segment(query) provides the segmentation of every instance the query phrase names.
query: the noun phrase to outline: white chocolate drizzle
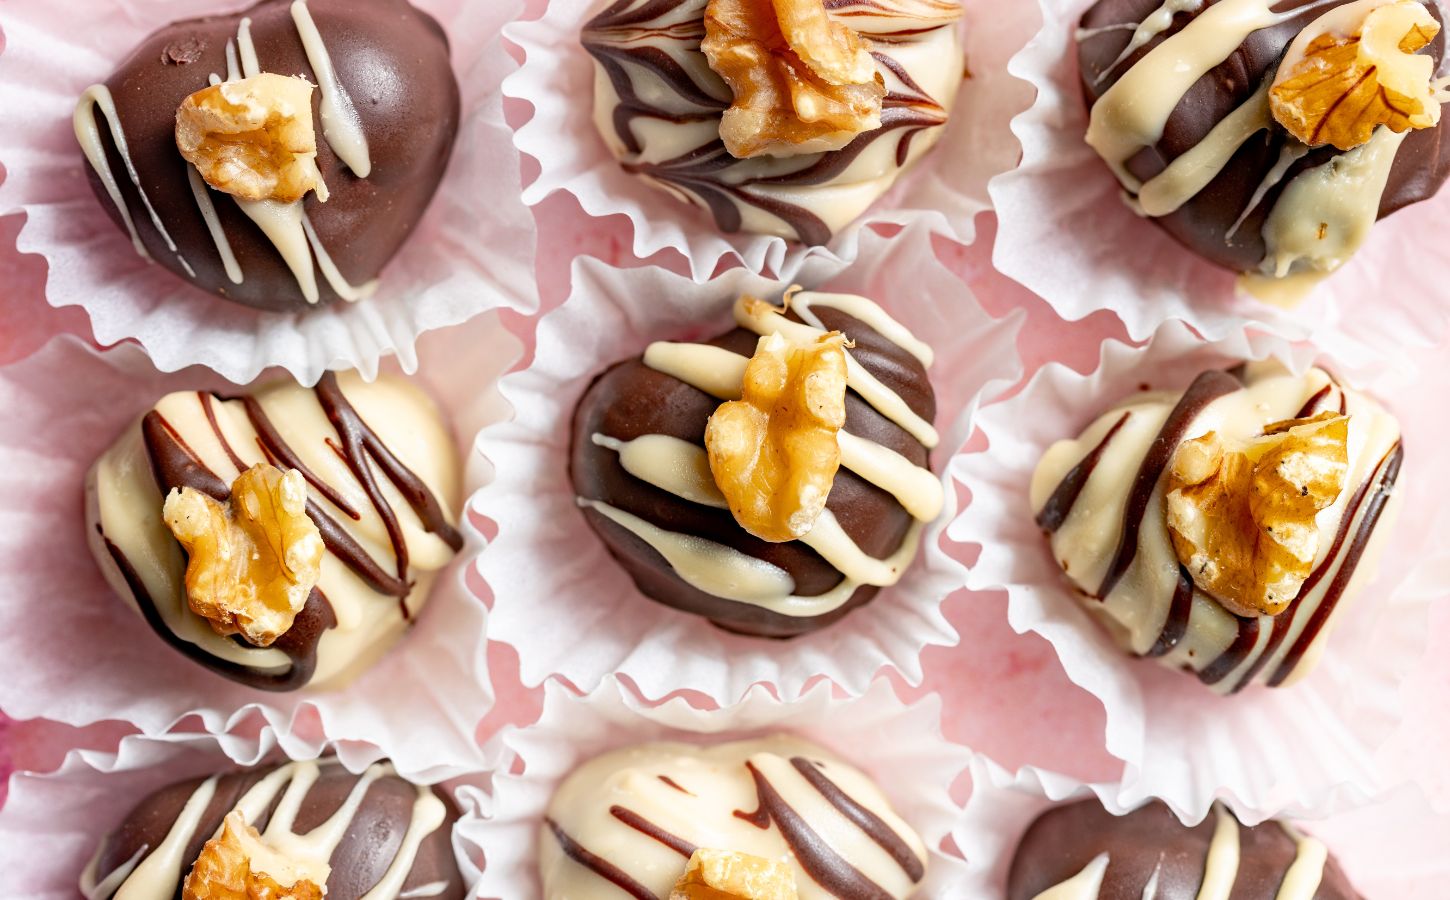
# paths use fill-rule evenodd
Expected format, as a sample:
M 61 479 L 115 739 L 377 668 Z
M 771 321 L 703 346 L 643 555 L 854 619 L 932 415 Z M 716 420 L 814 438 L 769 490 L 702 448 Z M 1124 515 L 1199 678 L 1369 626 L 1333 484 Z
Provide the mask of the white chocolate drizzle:
M 1248 203 L 1225 235 L 1225 243 L 1231 241 L 1248 217 L 1262 202 L 1268 193 L 1283 180 L 1289 169 L 1309 152 L 1309 147 L 1295 140 L 1288 140 L 1281 149 L 1279 158 L 1256 189 Z
M 1223 169 L 1234 155 L 1251 137 L 1272 125 L 1268 99 L 1269 84 L 1267 80 L 1253 96 L 1218 123 L 1202 141 L 1176 159 L 1159 174 L 1144 184 L 1138 194 L 1137 199 L 1143 214 L 1154 217 L 1169 215 L 1204 190 Z
M 1328 849 L 1322 842 L 1301 833 L 1288 823 L 1281 823 L 1281 827 L 1296 843 L 1296 856 L 1281 884 L 1275 900 L 1312 900 L 1319 888 L 1328 859 Z
M 1032 900 L 1097 900 L 1110 860 L 1108 853 L 1102 853 L 1097 856 L 1081 871 L 1075 876 L 1036 895 Z
M 1203 7 L 1205 0 L 1167 0 L 1136 26 L 1129 23 L 1087 33 L 1089 37 L 1094 33 L 1121 28 L 1133 30 L 1133 35 L 1128 44 L 1115 60 L 1097 76 L 1096 82 L 1100 83 L 1105 80 L 1134 53 L 1171 27 L 1174 17 L 1179 13 L 1197 11 Z
M 1196 900 L 1230 900 L 1240 865 L 1240 826 L 1236 818 L 1221 804 L 1215 804 L 1214 811 L 1216 818 L 1215 828 L 1205 862 L 1204 878 Z
M 310 65 L 317 78 L 322 95 L 320 109 L 323 132 L 328 144 L 342 161 L 360 178 L 368 178 L 372 169 L 368 142 L 355 106 L 350 95 L 341 85 L 334 70 L 328 50 L 304 0 L 293 0 L 291 13 Z
M 303 835 L 292 830 L 298 813 L 325 766 L 341 765 L 335 760 L 293 762 L 279 767 L 254 784 L 233 807 L 253 827 L 267 809 L 277 804 L 262 834 L 263 841 L 282 855 L 307 866 L 324 867 L 351 830 L 368 788 L 379 778 L 396 774 L 389 763 L 377 763 L 360 776 L 342 805 L 325 822 Z M 101 844 L 82 878 L 81 888 L 88 898 L 113 896 L 115 900 L 169 900 L 180 892 L 180 883 L 195 862 L 182 857 L 196 836 L 216 792 L 220 775 L 204 781 L 189 797 L 162 843 L 148 853 L 144 846 L 127 863 L 98 883 L 93 878 L 105 845 Z M 406 831 L 382 879 L 365 895 L 364 900 L 400 900 L 405 897 L 433 897 L 445 891 L 449 882 L 435 882 L 401 894 L 423 841 L 446 821 L 446 806 L 430 788 L 414 784 L 417 794 Z M 220 834 L 220 826 L 210 837 Z
M 292 273 L 305 300 L 314 305 L 320 298 L 315 270 L 320 269 L 332 290 L 343 300 L 354 301 L 373 295 L 380 284 L 377 278 L 357 287 L 345 278 L 322 243 L 305 212 L 303 199 L 287 204 L 267 200 L 248 201 L 233 197 L 239 208 L 253 221 L 277 250 Z M 339 81 L 323 38 L 304 0 L 293 0 L 291 14 L 309 64 L 317 78 L 322 95 L 320 106 L 323 136 L 340 160 L 360 178 L 368 178 L 372 167 L 367 139 L 353 100 Z M 113 141 L 155 227 L 190 278 L 197 273 L 181 254 L 140 184 L 110 91 L 103 83 L 87 88 L 74 113 L 75 132 L 84 152 L 122 218 L 138 254 L 150 258 L 109 165 L 93 112 L 98 109 L 107 119 Z M 186 164 L 190 189 L 231 283 L 243 284 L 245 276 L 218 217 L 209 190 L 194 165 Z M 227 83 L 263 73 L 251 31 L 251 18 L 245 17 L 239 20 L 236 38 L 226 43 Z M 318 202 L 326 202 L 328 195 L 326 184 L 317 185 Z M 224 81 L 213 72 L 208 81 L 212 86 Z

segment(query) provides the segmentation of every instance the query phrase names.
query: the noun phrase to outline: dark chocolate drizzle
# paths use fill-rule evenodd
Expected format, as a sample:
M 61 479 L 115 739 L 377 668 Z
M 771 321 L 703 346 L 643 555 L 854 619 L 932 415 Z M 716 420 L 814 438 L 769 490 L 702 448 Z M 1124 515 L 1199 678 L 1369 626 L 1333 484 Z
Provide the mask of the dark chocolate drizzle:
M 398 564 L 398 575 L 388 573 L 314 498 L 307 499 L 307 513 L 317 526 L 327 549 L 377 593 L 397 598 L 404 618 L 410 617 L 406 602 L 412 586 L 407 579 L 408 551 L 396 514 L 374 479 L 368 460 L 379 467 L 416 513 L 427 531 L 437 535 L 456 551 L 462 548 L 462 535 L 448 523 L 441 504 L 420 478 L 398 460 L 346 399 L 332 373 L 327 374 L 313 391 L 338 436 L 337 448 L 388 528 Z M 102 534 L 107 548 L 132 591 L 147 622 L 173 647 L 225 676 L 265 690 L 287 691 L 306 685 L 316 668 L 317 648 L 323 633 L 337 625 L 333 609 L 321 592 L 315 589 L 290 630 L 271 646 L 293 661 L 286 673 L 271 673 L 221 660 L 177 636 L 165 623 L 125 554 Z M 163 498 L 173 490 L 190 487 L 224 503 L 232 489 L 206 465 L 158 410 L 152 410 L 141 419 L 142 438 L 157 486 Z M 352 519 L 361 518 L 338 491 L 312 472 L 282 437 L 255 398 L 243 395 L 240 399 L 257 434 L 258 447 L 270 462 L 300 471 L 311 486 Z M 198 391 L 198 403 L 230 462 L 242 471 L 248 467 L 224 436 L 213 403 L 226 398 Z
M 847 819 L 857 826 L 897 862 L 913 883 L 919 882 L 925 876 L 925 866 L 912 850 L 890 826 L 874 813 L 851 798 L 833 782 L 813 762 L 801 757 L 793 757 L 790 763 L 801 775 L 810 784 Z
M 587 868 L 638 900 L 659 900 L 654 893 L 612 863 L 583 847 L 571 837 L 551 818 L 546 818 L 545 823 L 558 842 L 562 851 L 569 859 Z
M 1048 534 L 1054 533 L 1063 525 L 1105 452 L 1113 440 L 1130 418 L 1131 412 L 1125 412 L 1109 430 L 1102 440 L 1076 465 L 1070 470 L 1050 496 L 1036 517 L 1037 524 Z
M 692 844 L 651 822 L 636 812 L 616 804 L 609 809 L 610 814 L 619 821 L 676 852 L 687 859 L 691 857 L 697 848 Z
M 899 166 L 909 157 L 911 143 L 920 131 L 945 124 L 948 112 L 911 79 L 902 66 L 887 55 L 874 52 L 878 64 L 900 80 L 904 91 L 890 90 L 883 101 L 880 128 L 858 136 L 839 151 L 801 156 L 801 169 L 767 177 L 740 177 L 740 170 L 753 162 L 733 157 L 718 138 L 675 157 L 657 162 L 622 162 L 627 172 L 648 177 L 696 197 L 712 214 L 722 232 L 738 232 L 743 225 L 739 204 L 757 207 L 786 223 L 804 244 L 827 244 L 833 233 L 823 220 L 802 206 L 750 191 L 755 186 L 800 187 L 824 184 L 846 170 L 870 144 L 900 131 L 895 156 Z M 619 97 L 612 119 L 616 136 L 631 155 L 637 156 L 644 150 L 632 125 L 641 118 L 681 124 L 719 119 L 730 104 L 730 90 L 711 72 L 703 85 L 667 51 L 638 43 L 649 36 L 677 41 L 681 53 L 698 53 L 705 34 L 703 20 L 666 24 L 660 20 L 678 12 L 682 0 L 652 0 L 631 11 L 632 0 L 618 0 L 585 25 L 581 35 L 582 45 L 598 63 Z M 695 112 L 672 112 L 638 96 L 629 66 L 642 70 Z
M 1160 658 L 1172 652 L 1186 634 L 1190 621 L 1193 607 L 1194 583 L 1186 568 L 1180 565 L 1178 577 L 1170 607 L 1165 622 L 1155 643 L 1144 656 L 1148 658 Z
M 774 822 L 802 869 L 821 886 L 836 896 L 853 900 L 892 900 L 891 895 L 834 851 L 828 843 L 807 824 L 801 815 L 784 800 L 752 762 L 745 764 L 755 783 L 759 805 L 753 813 L 734 812 L 737 817 L 764 829 Z
M 1202 373 L 1189 387 L 1170 414 L 1146 453 L 1133 484 L 1125 510 L 1119 544 L 1101 585 L 1095 595 L 1100 600 L 1106 598 L 1131 566 L 1137 554 L 1141 524 L 1151 497 L 1171 458 L 1172 454 L 1198 415 L 1215 400 L 1242 389 L 1242 383 L 1227 372 L 1213 370 Z

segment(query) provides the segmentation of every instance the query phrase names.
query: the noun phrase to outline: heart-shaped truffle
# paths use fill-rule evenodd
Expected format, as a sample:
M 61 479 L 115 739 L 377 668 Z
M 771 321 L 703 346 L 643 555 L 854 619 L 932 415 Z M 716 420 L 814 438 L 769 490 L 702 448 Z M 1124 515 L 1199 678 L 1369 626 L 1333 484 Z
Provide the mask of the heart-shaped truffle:
M 446 37 L 438 23 L 403 0 L 264 0 L 241 13 L 177 22 L 148 37 L 107 81 L 87 90 L 76 109 L 75 125 L 96 193 L 114 220 L 131 235 L 136 249 L 197 286 L 231 301 L 266 310 L 288 312 L 366 296 L 376 287 L 376 277 L 418 224 L 447 166 L 458 126 L 460 101 Z M 299 99 L 298 89 L 310 93 L 311 113 Z M 288 180 L 293 164 L 305 177 Z

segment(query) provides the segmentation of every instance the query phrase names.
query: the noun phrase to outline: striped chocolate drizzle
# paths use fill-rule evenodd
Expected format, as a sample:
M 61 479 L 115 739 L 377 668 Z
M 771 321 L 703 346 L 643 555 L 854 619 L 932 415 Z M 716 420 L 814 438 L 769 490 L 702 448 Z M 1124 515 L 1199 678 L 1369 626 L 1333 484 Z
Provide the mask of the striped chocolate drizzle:
M 1068 473 L 1049 498 L 1037 516 L 1037 524 L 1049 534 L 1058 530 L 1065 521 L 1110 444 L 1130 418 L 1131 413 L 1125 412 L 1109 430 L 1102 440 L 1075 466 Z
M 1167 467 L 1173 453 L 1198 415 L 1212 402 L 1242 388 L 1242 382 L 1225 372 L 1212 370 L 1198 376 L 1172 411 L 1152 443 L 1139 468 L 1126 505 L 1118 547 L 1095 597 L 1101 600 L 1106 598 L 1131 566 L 1137 554 L 1140 528 L 1153 492 Z
M 915 135 L 946 123 L 946 109 L 925 91 L 888 52 L 872 52 L 880 68 L 901 82 L 883 99 L 880 128 L 858 136 L 841 150 L 802 157 L 802 168 L 783 174 L 752 176 L 751 171 L 777 168 L 779 159 L 764 167 L 758 160 L 736 159 L 717 136 L 672 157 L 654 161 L 622 160 L 624 170 L 653 179 L 695 198 L 711 212 L 721 230 L 732 233 L 743 228 L 742 206 L 755 207 L 783 221 L 807 244 L 828 243 L 833 231 L 823 219 L 800 204 L 750 189 L 759 187 L 786 188 L 821 185 L 841 175 L 872 143 L 899 132 L 895 158 L 898 168 L 907 164 Z M 603 71 L 618 98 L 610 121 L 616 138 L 631 157 L 638 157 L 645 149 L 634 127 L 637 120 L 646 119 L 679 125 L 719 120 L 732 101 L 729 88 L 701 62 L 697 69 L 680 61 L 702 53 L 704 0 L 652 0 L 638 5 L 634 0 L 618 0 L 587 23 L 581 33 L 581 43 Z M 829 9 L 849 8 L 852 16 L 888 15 L 887 10 L 854 0 L 830 3 Z M 883 48 L 942 27 L 938 25 L 894 34 L 871 36 Z M 658 83 L 653 87 L 667 99 L 643 98 L 634 82 L 639 72 Z M 683 7 L 699 6 L 699 18 Z M 652 40 L 669 44 L 671 49 L 648 43 Z
M 800 757 L 792 757 L 791 765 L 846 818 L 859 828 L 892 857 L 914 883 L 921 880 L 925 873 L 924 865 L 907 844 L 878 816 L 848 796 L 811 761 Z
M 545 823 L 557 841 L 563 853 L 576 863 L 583 866 L 638 900 L 659 900 L 654 893 L 611 862 L 583 847 L 565 832 L 561 826 L 551 818 L 546 818 Z
M 347 465 L 383 521 L 395 554 L 397 574 L 390 573 L 311 496 L 306 509 L 321 533 L 326 549 L 377 593 L 398 598 L 404 619 L 409 616 L 406 603 L 412 585 L 407 579 L 409 553 L 398 517 L 373 475 L 373 465 L 380 469 L 418 516 L 424 528 L 456 551 L 462 547 L 462 535 L 448 522 L 441 503 L 418 476 L 401 463 L 350 404 L 331 372 L 312 390 L 338 437 L 329 443 Z M 177 637 L 163 621 L 131 564 L 113 543 L 106 539 L 107 548 L 133 593 L 145 618 L 164 639 L 198 661 L 266 679 L 268 689 L 289 690 L 306 683 L 315 669 L 317 646 L 323 633 L 338 624 L 325 595 L 315 589 L 294 624 L 272 647 L 285 653 L 293 663 L 285 673 L 267 674 L 211 657 L 205 650 Z M 156 484 L 164 498 L 172 489 L 192 488 L 222 503 L 230 499 L 231 487 L 212 471 L 159 411 L 153 409 L 141 419 L 142 438 Z M 273 464 L 298 470 L 313 488 L 351 519 L 360 519 L 360 514 L 330 485 L 308 468 L 283 438 L 254 397 L 239 397 L 256 433 L 259 450 Z M 249 468 L 223 434 L 213 404 L 225 398 L 205 392 L 196 393 L 207 422 L 231 464 L 241 470 Z
M 608 810 L 614 818 L 676 852 L 687 859 L 693 855 L 697 848 L 689 842 L 654 824 L 641 815 L 625 807 L 615 805 Z

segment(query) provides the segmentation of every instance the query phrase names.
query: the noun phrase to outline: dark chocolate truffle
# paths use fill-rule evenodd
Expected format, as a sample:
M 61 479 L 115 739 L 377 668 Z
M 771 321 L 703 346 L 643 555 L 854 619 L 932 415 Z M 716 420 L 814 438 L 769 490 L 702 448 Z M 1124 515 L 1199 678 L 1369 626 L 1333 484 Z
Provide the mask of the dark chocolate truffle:
M 900 578 L 916 553 L 925 524 L 940 514 L 942 483 L 929 470 L 929 451 L 935 444 L 935 397 L 926 372 L 932 352 L 870 300 L 848 295 L 801 293 L 791 296 L 788 316 L 772 305 L 745 297 L 736 306 L 737 328 L 703 344 L 653 344 L 643 356 L 616 365 L 594 380 L 576 407 L 572 428 L 571 480 L 587 520 L 644 594 L 666 605 L 707 618 L 724 629 L 764 637 L 792 637 L 830 625 Z M 811 339 L 835 329 L 851 340 L 845 427 L 839 436 L 843 461 L 830 489 L 826 510 L 803 539 L 775 544 L 747 533 L 722 501 L 705 460 L 704 438 L 707 422 L 722 401 L 739 397 L 745 364 L 762 336 L 788 330 L 788 337 Z
M 418 224 L 447 166 L 459 121 L 460 102 L 445 33 L 433 19 L 404 0 L 264 0 L 243 12 L 173 23 L 148 37 L 105 82 L 84 94 L 76 116 L 77 135 L 90 160 L 90 179 L 102 205 L 144 254 L 205 291 L 257 309 L 289 312 L 367 295 L 380 271 Z M 258 72 L 304 77 L 311 83 L 318 166 L 329 197 L 324 203 L 315 192 L 292 204 L 266 200 L 249 215 L 235 197 L 209 187 L 177 149 L 177 111 L 186 97 L 207 87 L 212 77 L 231 82 Z M 124 134 L 124 152 L 114 136 Z M 283 249 L 298 268 L 289 268 Z M 257 222 L 267 219 L 269 234 Z
M 1054 808 L 1036 819 L 1021 840 L 1010 868 L 1007 900 L 1032 900 L 1051 888 L 1070 883 L 1079 890 L 1066 896 L 1112 900 L 1139 900 L 1150 895 L 1158 900 L 1195 900 L 1210 878 L 1221 889 L 1213 894 L 1238 900 L 1271 900 L 1290 896 L 1307 900 L 1361 900 L 1338 865 L 1321 843 L 1276 820 L 1249 829 L 1222 806 L 1196 827 L 1185 827 L 1164 804 L 1155 802 L 1125 816 L 1114 817 L 1093 799 Z
M 1337 21 L 1331 17 L 1351 0 L 1327 3 L 1308 0 L 1231 0 L 1239 9 L 1232 23 L 1214 13 L 1229 0 L 1212 0 L 1166 7 L 1157 0 L 1101 0 L 1082 17 L 1078 60 L 1087 102 L 1094 110 L 1088 141 L 1112 164 L 1120 160 L 1119 178 L 1147 215 L 1183 245 L 1214 264 L 1236 271 L 1276 275 L 1337 269 L 1357 248 L 1374 220 L 1435 195 L 1450 174 L 1450 140 L 1443 139 L 1445 123 L 1399 135 L 1382 126 L 1368 143 L 1347 151 L 1300 143 L 1270 113 L 1268 89 L 1293 42 L 1308 28 L 1311 35 Z M 1173 77 L 1154 67 L 1160 64 L 1202 74 L 1181 94 Z M 1446 48 L 1443 30 L 1422 51 L 1440 70 Z M 1430 17 L 1445 19 L 1440 0 L 1425 0 Z M 1148 133 L 1161 115 L 1168 115 L 1160 138 Z M 1154 52 L 1181 35 L 1182 39 L 1159 55 Z M 1128 121 L 1145 124 L 1139 133 Z
M 247 823 L 260 832 L 263 844 L 301 866 L 327 865 L 326 892 L 327 900 L 357 900 L 377 888 L 382 896 L 404 895 L 454 900 L 467 894 L 453 851 L 450 837 L 460 814 L 450 798 L 435 789 L 412 784 L 395 774 L 388 763 L 376 764 L 361 775 L 353 775 L 334 759 L 266 767 L 179 782 L 145 797 L 101 844 L 80 882 L 83 895 L 102 900 L 125 890 L 130 895 L 159 900 L 180 897 L 184 879 L 229 812 L 240 808 Z M 337 834 L 312 833 L 339 812 L 347 819 Z

